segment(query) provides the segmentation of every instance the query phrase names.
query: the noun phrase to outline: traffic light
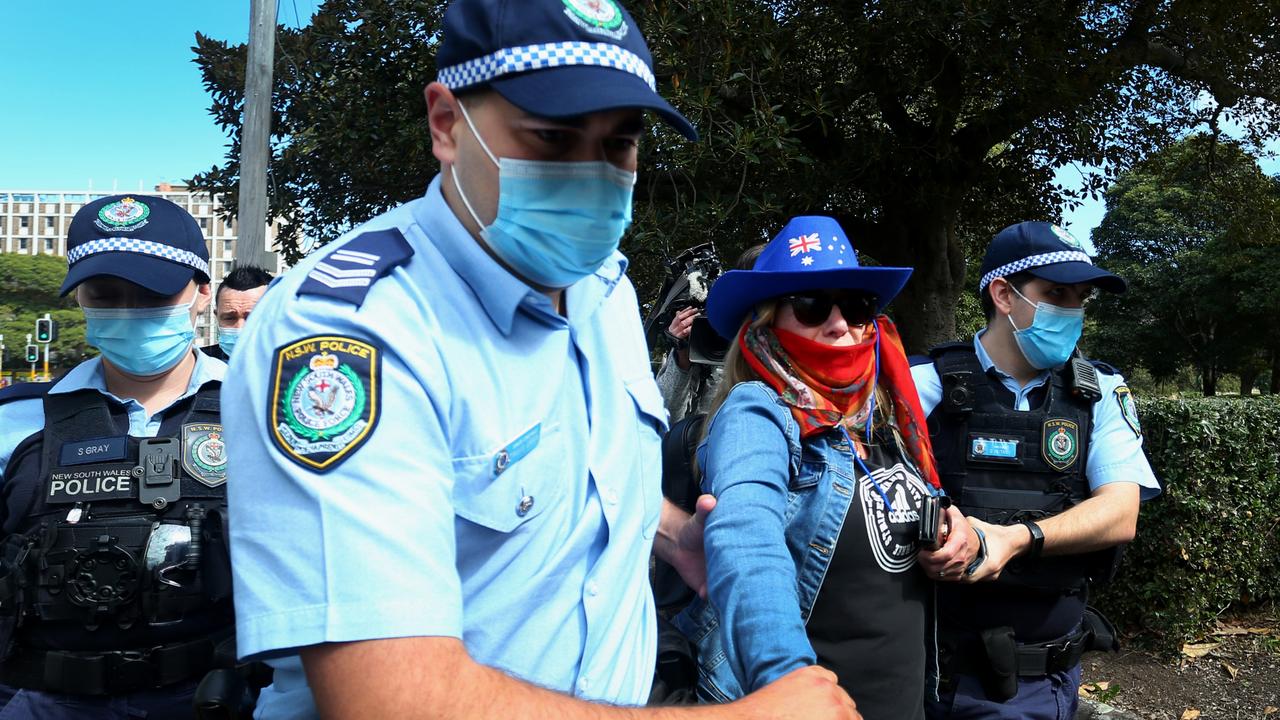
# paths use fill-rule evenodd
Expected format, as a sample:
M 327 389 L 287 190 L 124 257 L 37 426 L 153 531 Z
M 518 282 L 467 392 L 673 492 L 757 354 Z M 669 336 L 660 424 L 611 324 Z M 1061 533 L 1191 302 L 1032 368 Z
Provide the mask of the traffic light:
M 56 323 L 50 318 L 37 318 L 36 325 L 36 332 L 35 336 L 38 343 L 52 343 L 56 338 Z
M 35 363 L 39 361 L 39 347 L 35 344 L 26 344 L 26 362 L 31 363 Z

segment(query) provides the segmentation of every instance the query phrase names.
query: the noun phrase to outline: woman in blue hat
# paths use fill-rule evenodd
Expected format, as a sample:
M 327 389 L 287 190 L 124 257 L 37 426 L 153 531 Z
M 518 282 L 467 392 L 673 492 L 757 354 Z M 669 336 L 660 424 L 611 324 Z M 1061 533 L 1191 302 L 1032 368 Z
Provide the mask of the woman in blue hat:
M 936 677 L 936 658 L 931 648 L 931 578 L 965 572 L 963 553 L 954 554 L 955 543 L 918 564 L 921 509 L 940 490 L 925 423 L 896 326 L 880 312 L 905 285 L 910 268 L 861 267 L 839 223 L 828 217 L 796 217 L 768 244 L 751 270 L 728 272 L 715 283 L 706 305 L 710 323 L 731 345 L 697 460 L 703 489 L 719 500 L 705 527 L 709 599 L 695 602 L 675 622 L 699 648 L 699 694 L 703 700 L 728 701 L 752 691 L 797 668 L 817 663 L 834 671 L 867 720 L 922 719 L 926 676 Z M 946 510 L 946 520 L 963 521 Z

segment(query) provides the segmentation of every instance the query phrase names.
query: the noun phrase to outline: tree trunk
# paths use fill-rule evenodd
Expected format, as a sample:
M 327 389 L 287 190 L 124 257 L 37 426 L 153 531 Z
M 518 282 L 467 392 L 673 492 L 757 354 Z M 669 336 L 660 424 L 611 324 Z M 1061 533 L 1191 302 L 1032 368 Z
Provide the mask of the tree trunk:
M 964 291 L 965 258 L 956 235 L 956 213 L 942 206 L 922 209 L 907 209 L 887 215 L 879 228 L 879 235 L 869 248 L 875 259 L 883 265 L 912 267 L 913 272 L 908 283 L 892 304 L 890 310 L 895 320 L 908 353 L 923 353 L 933 346 L 956 338 L 955 313 L 960 293 Z
M 1216 396 L 1216 392 L 1218 375 L 1216 366 L 1211 363 L 1201 366 L 1202 384 L 1202 392 L 1205 397 L 1212 397 Z
M 1242 368 L 1238 371 L 1240 379 L 1240 396 L 1247 397 L 1251 395 L 1254 386 L 1260 373 L 1259 369 L 1255 364 Z

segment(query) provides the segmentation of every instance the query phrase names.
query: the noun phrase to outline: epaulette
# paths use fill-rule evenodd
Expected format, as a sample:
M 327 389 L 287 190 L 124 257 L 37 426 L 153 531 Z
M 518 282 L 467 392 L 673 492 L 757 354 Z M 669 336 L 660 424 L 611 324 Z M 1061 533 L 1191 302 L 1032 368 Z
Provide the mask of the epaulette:
M 415 251 L 397 228 L 364 233 L 341 245 L 315 264 L 295 295 L 323 295 L 361 306 L 372 285 L 395 267 L 408 261 Z
M 913 354 L 908 356 L 909 365 L 913 367 L 933 363 L 933 359 L 928 355 Z
M 1100 360 L 1090 359 L 1089 362 L 1102 373 L 1108 375 L 1119 375 L 1120 371 L 1115 367 Z
M 46 382 L 32 382 L 16 383 L 0 390 L 0 405 L 13 401 L 43 397 L 55 383 L 54 381 Z

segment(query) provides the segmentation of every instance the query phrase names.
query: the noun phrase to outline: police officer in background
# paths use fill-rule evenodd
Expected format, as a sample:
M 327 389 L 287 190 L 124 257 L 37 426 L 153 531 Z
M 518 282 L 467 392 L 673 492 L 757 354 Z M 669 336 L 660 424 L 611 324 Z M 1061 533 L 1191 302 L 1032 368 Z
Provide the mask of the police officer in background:
M 1140 501 L 1156 496 L 1160 489 L 1142 449 L 1142 434 L 1131 394 L 1119 372 L 1104 363 L 1083 359 L 1076 347 L 1083 328 L 1084 303 L 1098 290 L 1124 292 L 1124 280 L 1095 266 L 1075 238 L 1057 226 L 1042 222 L 1022 222 L 1004 229 L 992 240 L 983 263 L 979 291 L 988 323 L 971 341 L 941 345 L 912 370 L 925 412 L 929 413 L 933 446 L 944 487 L 983 538 L 984 550 L 964 574 L 940 578 L 964 583 L 938 586 L 944 682 L 942 701 L 928 705 L 930 719 L 1074 718 L 1082 652 L 1091 649 L 1114 649 L 1114 633 L 1104 619 L 1086 608 L 1090 581 L 1109 578 L 1122 546 L 1134 536 Z
M 231 636 L 233 625 L 229 564 L 222 532 L 225 506 L 226 451 L 219 419 L 219 391 L 226 365 L 193 349 L 195 319 L 210 303 L 208 251 L 194 218 L 164 198 L 118 195 L 91 201 L 77 212 L 68 230 L 68 271 L 61 293 L 75 292 L 85 317 L 87 342 L 102 354 L 77 366 L 56 383 L 19 385 L 0 392 L 0 527 L 4 536 L 0 553 L 0 679 L 8 703 L 0 718 L 65 718 L 190 717 L 196 683 L 213 667 L 216 646 Z
M 224 277 L 215 294 L 215 314 L 218 330 L 216 343 L 202 348 L 202 352 L 226 362 L 233 351 L 239 335 L 253 308 L 261 298 L 272 280 L 272 275 L 262 268 L 252 265 L 238 265 Z
M 277 673 L 258 704 L 260 718 L 341 717 L 399 718 L 856 717 L 852 702 L 821 667 L 802 668 L 734 707 L 636 709 L 647 700 L 655 667 L 656 613 L 647 575 L 651 544 L 676 565 L 706 575 L 699 551 L 680 540 L 700 536 L 700 522 L 662 503 L 658 441 L 667 419 L 650 368 L 636 300 L 618 244 L 631 219 L 638 142 L 647 134 L 643 110 L 651 110 L 687 137 L 697 136 L 690 124 L 656 93 L 650 53 L 633 19 L 613 0 L 457 0 L 445 10 L 435 81 L 425 88 L 432 151 L 443 167 L 422 198 L 392 209 L 306 259 L 279 280 L 257 306 L 242 336 L 225 394 L 232 474 L 245 469 L 256 485 L 230 492 L 239 649 L 245 656 L 269 658 Z

